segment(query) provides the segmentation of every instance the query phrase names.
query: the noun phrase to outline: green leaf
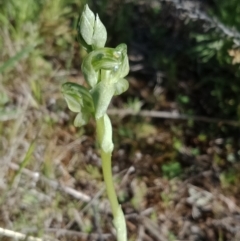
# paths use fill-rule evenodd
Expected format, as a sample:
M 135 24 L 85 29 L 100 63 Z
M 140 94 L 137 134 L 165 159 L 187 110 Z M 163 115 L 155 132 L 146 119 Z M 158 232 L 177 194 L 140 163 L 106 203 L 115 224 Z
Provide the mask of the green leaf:
M 114 96 L 115 95 L 119 95 L 126 91 L 129 87 L 129 84 L 127 80 L 125 79 L 120 79 L 114 84 L 115 90 Z
M 92 44 L 94 49 L 103 48 L 105 45 L 107 38 L 107 32 L 105 27 L 98 16 L 97 14 L 94 28 L 94 32 L 92 40 Z
M 129 63 L 127 54 L 125 54 L 123 60 L 121 67 L 120 75 L 119 76 L 120 78 L 124 78 L 129 72 Z
M 81 110 L 81 108 L 83 104 L 82 96 L 77 92 L 73 91 L 69 91 L 64 88 L 64 90 L 62 92 L 67 103 L 69 109 L 74 112 L 80 112 Z
M 93 101 L 92 97 L 89 92 L 88 89 L 82 86 L 75 83 L 69 82 L 62 84 L 62 92 L 70 110 L 74 112 L 81 112 L 82 109 L 88 110 L 90 113 L 95 111 L 94 110 Z
M 98 16 L 97 14 L 96 19 L 94 13 L 89 9 L 88 5 L 85 5 L 84 9 L 78 24 L 78 37 L 80 42 L 87 51 L 91 53 L 92 49 L 96 49 L 103 48 L 105 45 L 107 38 L 107 32 L 105 27 Z
M 10 182 L 10 187 L 12 186 L 17 176 L 19 176 L 19 175 L 25 167 L 29 164 L 32 159 L 32 157 L 36 147 L 36 139 L 34 139 L 31 143 L 25 155 L 23 160 L 22 161 L 19 166 L 19 168 L 17 172 L 13 177 L 12 175 L 12 178 Z
M 86 4 L 83 11 L 81 18 L 80 17 L 79 30 L 80 34 L 85 42 L 89 45 L 92 45 L 92 39 L 94 30 L 95 18 L 94 14 L 89 8 L 87 4 Z
M 90 114 L 81 112 L 79 113 L 78 114 L 75 118 L 74 122 L 74 126 L 76 127 L 80 127 L 87 124 L 88 123 L 90 118 Z
M 112 152 L 113 148 L 114 148 L 112 140 L 112 127 L 111 122 L 107 114 L 104 114 L 96 123 L 97 125 L 98 141 L 102 150 L 106 153 Z
M 4 92 L 0 92 L 0 106 L 2 106 L 9 102 L 9 99 L 8 95 Z
M 10 69 L 14 67 L 17 62 L 21 60 L 24 56 L 30 53 L 35 47 L 36 46 L 29 46 L 25 48 L 12 57 L 10 58 L 0 66 L 0 73 L 4 72 L 6 69 Z
M 92 46 L 87 44 L 82 37 L 81 34 L 78 33 L 78 34 L 77 38 L 79 42 L 80 42 L 82 46 L 88 53 L 92 51 Z
M 64 97 L 67 103 L 68 107 L 72 112 L 76 112 L 77 113 L 81 111 L 81 107 L 82 105 L 81 103 L 82 99 L 77 95 L 71 94 L 73 95 L 65 95 L 64 93 Z

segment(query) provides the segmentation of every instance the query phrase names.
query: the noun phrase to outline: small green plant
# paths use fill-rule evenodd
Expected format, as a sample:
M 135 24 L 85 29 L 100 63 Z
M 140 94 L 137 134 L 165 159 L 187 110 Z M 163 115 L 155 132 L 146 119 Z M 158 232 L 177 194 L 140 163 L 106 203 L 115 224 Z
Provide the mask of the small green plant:
M 223 188 L 228 188 L 232 186 L 230 185 L 235 185 L 237 183 L 238 179 L 238 175 L 237 171 L 232 168 L 228 170 L 221 173 L 220 175 L 220 179 L 221 185 Z
M 70 110 L 74 112 L 78 113 L 74 121 L 75 127 L 80 127 L 88 123 L 89 120 L 92 116 L 96 122 L 97 139 L 100 149 L 102 163 L 103 175 L 114 219 L 114 223 L 117 233 L 117 241 L 127 241 L 127 235 L 124 215 L 120 205 L 119 205 L 114 187 L 111 168 L 111 158 L 114 145 L 112 141 L 112 127 L 111 122 L 106 112 L 113 95 L 119 95 L 128 89 L 128 82 L 124 77 L 129 73 L 129 66 L 127 52 L 127 45 L 121 44 L 114 48 L 108 48 L 104 47 L 107 39 L 107 33 L 105 27 L 100 20 L 97 14 L 96 18 L 94 14 L 86 4 L 79 20 L 78 27 L 78 37 L 79 41 L 88 53 L 84 59 L 81 68 L 89 88 L 73 83 L 67 82 L 62 85 L 62 92 Z
M 164 164 L 162 167 L 162 169 L 164 176 L 169 178 L 173 178 L 181 174 L 182 173 L 182 169 L 180 163 L 175 161 L 173 161 L 167 164 Z

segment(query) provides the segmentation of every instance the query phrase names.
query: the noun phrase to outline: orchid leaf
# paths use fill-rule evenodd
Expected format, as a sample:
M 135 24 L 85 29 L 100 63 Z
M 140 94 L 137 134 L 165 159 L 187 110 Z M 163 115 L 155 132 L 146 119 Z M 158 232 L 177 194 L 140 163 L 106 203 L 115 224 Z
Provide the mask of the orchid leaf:
M 113 147 L 112 136 L 112 127 L 111 122 L 107 114 L 104 114 L 97 122 L 98 140 L 98 141 L 100 145 L 102 150 L 106 153 L 112 152 L 114 145 Z
M 88 123 L 90 118 L 90 114 L 89 113 L 85 113 L 81 112 L 80 113 L 79 112 L 75 118 L 74 123 L 75 128 L 76 127 L 80 127 L 87 124 Z
M 129 84 L 127 80 L 125 79 L 120 79 L 114 84 L 115 90 L 114 95 L 119 95 L 126 91 L 129 87 Z
M 93 102 L 92 97 L 87 89 L 83 86 L 71 82 L 67 82 L 62 85 L 62 92 L 69 108 L 71 111 L 76 112 L 81 112 L 82 108 L 87 109 L 88 109 L 89 112 L 93 112 L 94 110 Z
M 122 78 L 124 78 L 129 72 L 129 63 L 127 54 L 125 54 L 123 58 L 123 59 L 122 63 L 119 77 Z
M 98 15 L 97 14 L 94 28 L 94 32 L 92 40 L 92 44 L 94 49 L 103 48 L 105 45 L 107 38 L 107 32 L 105 27 L 101 21 Z
M 80 19 L 79 26 L 79 32 L 86 44 L 91 45 L 92 45 L 93 31 L 94 33 L 95 18 L 94 13 L 89 9 L 88 5 L 85 5 L 82 15 Z
M 89 8 L 87 4 L 84 8 L 83 13 L 79 21 L 78 26 L 78 37 L 80 42 L 87 51 L 90 52 L 93 50 L 97 49 L 102 48 L 104 47 L 107 39 L 107 32 L 105 27 L 97 14 L 95 18 L 95 15 Z

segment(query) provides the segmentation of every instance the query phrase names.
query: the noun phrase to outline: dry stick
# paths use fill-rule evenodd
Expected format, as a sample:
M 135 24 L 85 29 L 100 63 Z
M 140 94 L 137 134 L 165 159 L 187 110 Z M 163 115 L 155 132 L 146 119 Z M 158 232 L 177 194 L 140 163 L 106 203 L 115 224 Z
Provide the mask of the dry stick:
M 97 239 L 99 238 L 99 234 L 93 233 L 89 234 L 81 232 L 69 230 L 63 229 L 52 228 L 48 228 L 44 230 L 47 232 L 52 232 L 56 233 L 56 235 L 60 237 L 61 236 L 69 236 L 73 237 L 74 236 L 86 239 L 87 238 L 89 238 L 89 240 Z M 113 236 L 111 235 L 113 234 L 108 233 L 102 234 L 102 236 L 105 240 L 106 239 Z
M 89 196 L 72 188 L 64 186 L 56 181 L 52 180 L 49 179 L 40 175 L 41 174 L 37 172 L 33 172 L 25 168 L 23 168 L 21 172 L 30 177 L 35 181 L 41 180 L 48 185 L 55 189 L 57 189 L 61 190 L 66 193 L 74 197 L 75 198 L 80 200 L 84 202 L 89 202 L 92 198 Z M 11 169 L 15 170 L 19 170 L 20 166 L 14 163 L 10 163 L 9 166 Z
M 191 116 L 174 112 L 160 111 L 152 111 L 144 110 L 137 112 L 135 112 L 131 109 L 109 109 L 108 112 L 109 115 L 118 115 L 122 116 L 129 115 L 139 116 L 157 118 L 171 119 L 188 120 L 199 121 L 211 123 L 217 123 L 230 125 L 235 126 L 239 126 L 240 124 L 240 122 L 236 121 L 227 120 L 223 120 L 218 118 L 213 118 L 202 116 Z
M 22 169 L 22 173 L 30 177 L 31 178 L 36 182 L 39 180 L 43 181 L 45 183 L 51 187 L 55 189 L 58 189 L 70 195 L 75 198 L 84 202 L 88 203 L 87 206 L 84 207 L 82 211 L 86 211 L 86 208 L 90 206 L 95 200 L 100 197 L 105 189 L 105 187 L 102 188 L 93 198 L 81 192 L 69 187 L 65 186 L 61 184 L 56 181 L 48 179 L 49 178 L 44 177 L 38 172 L 34 172 L 28 169 L 24 168 Z M 14 163 L 10 163 L 9 166 L 12 170 L 19 170 L 20 166 Z M 130 167 L 128 171 L 133 170 Z
M 22 172 L 22 173 L 28 176 L 34 180 L 36 183 L 39 179 L 51 187 L 55 189 L 57 189 L 61 190 L 75 198 L 89 204 L 97 198 L 102 194 L 104 189 L 100 190 L 100 192 L 96 195 L 98 196 L 93 198 L 93 199 L 89 196 L 72 188 L 61 185 L 56 181 L 52 180 L 49 180 L 48 178 L 41 176 L 39 172 L 34 172 L 23 167 Z M 99 238 L 99 234 L 88 234 L 80 232 L 71 231 L 63 229 L 53 229 L 49 228 L 44 231 L 53 232 L 55 232 L 61 236 L 62 235 L 71 235 L 81 237 L 89 237 L 89 236 L 95 239 Z M 16 234 L 16 233 L 10 230 L 0 229 L 0 234 L 7 236 L 7 235 L 11 235 L 12 233 Z M 14 163 L 9 163 L 9 167 L 14 170 L 19 170 L 20 166 Z M 109 234 L 101 234 L 101 237 L 105 239 L 113 235 Z M 29 239 L 33 237 L 28 237 L 28 241 L 42 241 L 42 239 Z M 10 237 L 14 237 L 23 239 L 27 237 L 23 236 L 18 236 L 15 235 Z
M 16 119 L 20 117 L 19 116 L 21 113 L 21 111 L 17 110 L 9 110 L 11 111 L 0 112 L 0 122 L 3 122 Z
M 17 232 L 15 232 L 11 230 L 5 229 L 0 227 L 0 236 L 4 236 L 6 237 L 18 239 L 22 240 L 33 241 L 43 241 L 43 239 L 37 238 L 30 236 L 28 236 L 24 234 Z
M 138 231 L 138 237 L 136 241 L 143 241 L 144 240 L 145 230 L 143 225 L 140 225 Z
M 162 234 L 161 230 L 159 230 L 159 227 L 148 218 L 146 217 L 142 217 L 142 222 L 146 230 L 154 236 L 157 240 L 162 241 L 168 241 L 168 239 L 164 236 L 166 235 Z
M 56 189 L 59 188 L 68 194 L 73 196 L 74 198 L 82 200 L 84 202 L 89 202 L 91 199 L 91 197 L 87 195 L 68 187 L 60 186 L 60 184 L 59 183 L 40 176 L 40 173 L 36 172 L 33 172 L 25 168 L 23 168 L 21 172 L 37 181 L 40 179 L 50 186 Z M 45 229 L 45 231 L 50 232 L 55 232 L 59 235 L 72 235 L 80 237 L 86 237 L 89 235 L 84 233 L 80 232 L 71 231 L 62 229 L 57 229 L 47 228 L 49 229 Z M 9 235 L 17 234 L 14 232 L 10 230 L 1 229 L 0 227 L 0 234 L 4 234 L 5 236 Z M 19 166 L 18 165 L 14 163 L 10 163 L 10 167 L 14 170 L 18 170 Z M 111 236 L 111 234 L 103 234 L 101 235 L 103 238 L 107 238 Z M 42 239 L 29 239 L 33 237 L 29 237 L 28 241 L 42 241 Z M 99 237 L 99 234 L 91 234 L 90 237 L 94 238 Z M 161 241 L 165 241 L 165 240 L 161 234 Z M 23 234 L 17 233 L 21 235 L 17 238 L 23 237 Z M 152 229 L 148 230 L 152 233 L 153 231 Z M 144 223 L 144 226 L 146 226 L 146 223 Z M 10 236 L 12 237 L 16 237 L 18 236 Z M 146 228 L 149 229 L 148 225 Z M 100 195 L 102 191 L 101 189 L 100 193 Z

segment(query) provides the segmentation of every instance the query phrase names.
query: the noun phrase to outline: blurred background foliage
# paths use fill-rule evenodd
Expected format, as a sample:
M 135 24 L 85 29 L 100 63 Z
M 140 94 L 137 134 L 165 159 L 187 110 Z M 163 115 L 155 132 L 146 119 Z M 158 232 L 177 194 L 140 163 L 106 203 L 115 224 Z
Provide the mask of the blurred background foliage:
M 238 197 L 240 193 L 237 184 L 239 180 L 240 134 L 239 129 L 240 107 L 240 6 L 237 0 L 168 1 L 148 0 L 89 0 L 88 3 L 93 11 L 98 13 L 108 32 L 107 46 L 113 47 L 122 42 L 127 43 L 131 68 L 129 76 L 130 88 L 123 96 L 113 100 L 113 106 L 120 109 L 129 108 L 136 112 L 140 109 L 180 113 L 190 117 L 185 120 L 178 119 L 172 120 L 133 116 L 120 118 L 112 117 L 115 127 L 114 136 L 116 149 L 125 150 L 126 161 L 116 162 L 121 159 L 116 153 L 114 162 L 120 170 L 134 163 L 134 159 L 141 151 L 144 161 L 136 164 L 138 177 L 144 179 L 144 195 L 138 192 L 136 181 L 134 184 L 136 194 L 123 193 L 122 198 L 123 203 L 132 197 L 132 203 L 136 206 L 142 199 L 153 178 L 146 181 L 143 177 L 153 175 L 157 177 L 162 176 L 168 180 L 176 178 L 185 179 L 195 176 L 204 171 L 212 170 L 221 189 Z M 76 40 L 76 24 L 82 8 L 87 1 L 75 0 L 27 0 L 21 1 L 9 0 L 0 2 L 0 157 L 20 163 L 25 160 L 25 166 L 34 169 L 40 168 L 45 177 L 54 178 L 61 176 L 52 162 L 57 144 L 65 145 L 82 135 L 94 136 L 93 122 L 78 131 L 72 125 L 73 115 L 68 111 L 60 91 L 61 84 L 66 81 L 75 81 L 81 84 L 84 83 L 80 68 L 85 53 Z M 94 162 L 84 166 L 86 173 L 71 171 L 71 175 L 78 179 L 83 177 L 90 180 L 95 178 L 99 181 L 101 175 L 98 168 L 94 168 Z M 10 153 L 18 136 L 24 136 L 30 147 L 22 146 L 15 150 L 23 158 L 11 157 Z M 41 165 L 31 164 L 37 158 L 32 154 L 42 145 L 47 145 L 43 151 Z M 215 120 L 209 122 L 197 121 L 193 118 L 199 116 L 209 117 Z M 27 155 L 32 142 L 34 146 L 30 156 Z M 169 201 L 172 197 L 164 195 L 163 202 Z M 234 121 L 228 125 L 225 120 Z M 90 146 L 95 146 L 92 138 Z M 9 180 L 14 180 L 14 172 Z M 28 220 L 30 214 L 23 218 Z M 40 145 L 34 145 L 40 140 Z M 20 227 L 23 222 L 19 219 Z

